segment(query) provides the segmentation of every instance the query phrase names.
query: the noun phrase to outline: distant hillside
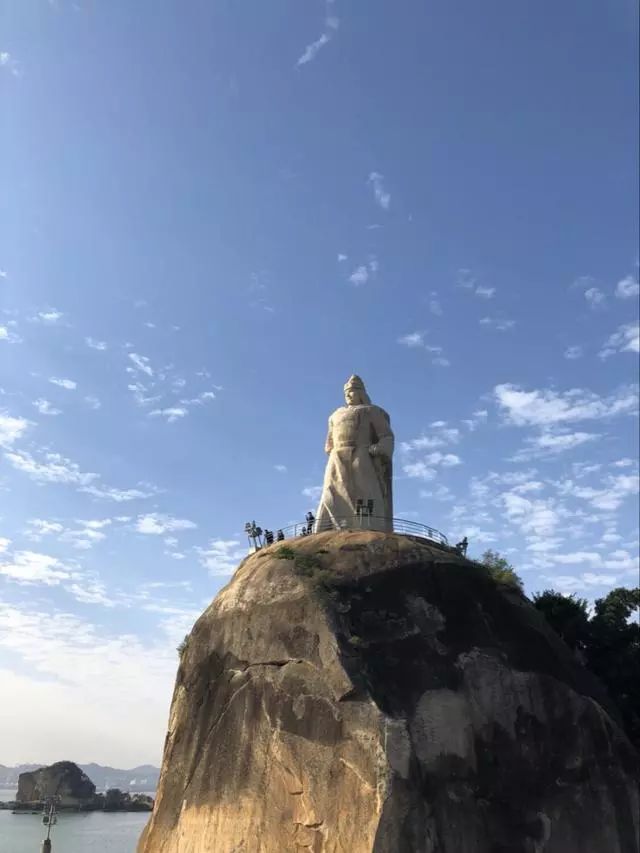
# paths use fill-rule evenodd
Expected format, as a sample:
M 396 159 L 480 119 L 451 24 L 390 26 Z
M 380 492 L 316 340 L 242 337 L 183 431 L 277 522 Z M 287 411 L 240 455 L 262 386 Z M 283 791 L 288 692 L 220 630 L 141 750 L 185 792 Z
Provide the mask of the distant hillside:
M 89 777 L 99 791 L 105 790 L 109 788 L 118 788 L 123 791 L 139 792 L 156 791 L 160 769 L 149 764 L 127 769 L 120 769 L 92 763 L 78 765 Z M 9 788 L 17 786 L 20 773 L 36 770 L 46 764 L 22 764 L 14 767 L 10 767 L 0 764 L 0 788 Z

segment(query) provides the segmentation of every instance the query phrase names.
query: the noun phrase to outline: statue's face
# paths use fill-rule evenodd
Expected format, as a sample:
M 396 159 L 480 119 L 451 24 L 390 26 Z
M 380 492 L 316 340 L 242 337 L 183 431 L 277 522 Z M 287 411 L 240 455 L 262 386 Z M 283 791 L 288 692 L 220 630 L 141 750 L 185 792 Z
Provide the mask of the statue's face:
M 345 392 L 345 399 L 348 406 L 354 405 L 358 405 L 362 402 L 361 392 L 355 387 L 348 387 Z

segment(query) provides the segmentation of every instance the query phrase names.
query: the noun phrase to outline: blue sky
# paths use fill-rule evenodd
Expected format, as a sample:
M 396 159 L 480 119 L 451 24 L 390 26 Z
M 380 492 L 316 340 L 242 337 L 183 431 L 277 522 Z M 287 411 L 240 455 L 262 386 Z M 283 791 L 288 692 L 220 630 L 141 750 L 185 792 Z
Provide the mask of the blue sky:
M 395 514 L 440 528 L 453 541 L 467 534 L 472 556 L 493 547 L 510 557 L 531 592 L 549 587 L 594 598 L 616 585 L 637 583 L 638 234 L 637 11 L 634 3 L 567 0 L 561 4 L 408 2 L 293 1 L 0 0 L 0 310 L 0 685 L 0 730 L 12 733 L 0 761 L 94 760 L 121 766 L 159 760 L 177 660 L 175 646 L 245 553 L 243 525 L 249 517 L 274 528 L 298 519 L 315 506 L 325 463 L 323 448 L 327 416 L 341 403 L 343 382 L 353 371 L 363 375 L 373 400 L 390 412 L 396 441 Z

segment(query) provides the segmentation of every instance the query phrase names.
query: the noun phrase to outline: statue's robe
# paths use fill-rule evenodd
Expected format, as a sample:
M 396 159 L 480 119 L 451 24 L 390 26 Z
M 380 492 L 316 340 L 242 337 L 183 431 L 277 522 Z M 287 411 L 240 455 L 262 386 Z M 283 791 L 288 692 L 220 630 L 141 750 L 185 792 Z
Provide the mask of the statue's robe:
M 315 531 L 319 532 L 333 528 L 362 526 L 381 531 L 393 531 L 392 484 L 392 459 L 394 439 L 388 414 L 376 405 L 349 405 L 337 409 L 330 417 L 325 451 L 329 454 L 320 503 L 317 511 Z M 356 511 L 358 499 L 363 500 L 365 507 L 370 499 L 374 501 L 372 519 L 357 520 Z M 370 450 L 372 446 L 376 447 L 374 456 Z

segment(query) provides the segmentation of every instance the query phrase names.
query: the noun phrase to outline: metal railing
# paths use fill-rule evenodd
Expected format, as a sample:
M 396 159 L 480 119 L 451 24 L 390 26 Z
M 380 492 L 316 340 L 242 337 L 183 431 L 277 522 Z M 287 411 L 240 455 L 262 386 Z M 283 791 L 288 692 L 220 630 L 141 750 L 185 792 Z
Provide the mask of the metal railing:
M 322 522 L 315 520 L 311 523 L 307 522 L 296 523 L 273 531 L 273 542 L 337 530 L 368 530 L 392 532 L 424 539 L 446 547 L 450 547 L 446 536 L 436 529 L 420 523 L 398 518 L 388 518 L 363 514 L 345 517 L 339 517 L 332 521 Z M 261 536 L 260 546 L 270 544 Z

